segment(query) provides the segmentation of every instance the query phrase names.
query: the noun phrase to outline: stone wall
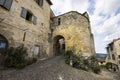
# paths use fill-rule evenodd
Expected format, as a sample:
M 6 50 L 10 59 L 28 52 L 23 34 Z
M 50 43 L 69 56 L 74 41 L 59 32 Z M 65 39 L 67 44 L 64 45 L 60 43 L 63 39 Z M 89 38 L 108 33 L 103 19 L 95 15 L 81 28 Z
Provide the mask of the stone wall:
M 117 39 L 115 39 L 114 42 L 115 56 L 116 58 L 116 63 L 119 67 L 120 70 L 120 38 Z
M 65 39 L 66 50 L 67 50 L 72 47 L 74 47 L 77 54 L 78 53 L 83 53 L 83 55 L 88 56 L 95 54 L 95 50 L 94 45 L 93 36 L 90 35 L 92 35 L 91 32 L 89 18 L 87 14 L 88 13 L 83 14 L 77 13 L 79 12 L 72 11 L 67 13 L 66 13 L 62 15 L 58 16 L 54 18 L 54 24 L 55 28 L 53 34 L 53 38 L 59 35 L 63 36 Z
M 2 7 L 0 7 L 0 34 L 4 36 L 8 41 L 9 45 L 9 47 L 12 46 L 17 46 L 22 43 L 25 44 L 26 47 L 28 47 L 29 58 L 30 57 L 34 56 L 34 52 L 35 46 L 39 47 L 39 57 L 41 57 L 48 56 L 49 54 L 49 49 L 50 43 L 48 43 L 48 34 L 50 31 L 49 27 L 50 15 L 50 4 L 46 1 L 48 0 L 43 0 L 43 6 L 39 6 L 34 0 L 13 0 L 12 5 L 10 10 L 7 10 Z M 37 23 L 35 26 L 32 22 L 28 21 L 21 17 L 21 15 L 22 7 L 23 7 L 28 10 L 34 15 L 37 17 Z M 23 42 L 23 38 L 25 34 L 26 33 L 25 39 Z
M 115 38 L 112 42 L 107 45 L 106 50 L 107 48 L 107 52 L 109 55 L 107 57 L 106 62 L 110 62 L 114 64 L 118 65 L 118 66 L 120 70 L 120 38 L 116 39 Z
M 0 35 L 4 36 L 8 41 L 8 47 L 15 46 L 19 46 L 20 44 L 24 44 L 28 49 L 28 56 L 31 57 L 37 56 L 38 57 L 40 58 L 47 57 L 54 55 L 53 53 L 54 43 L 55 42 L 54 39 L 56 36 L 63 37 L 65 40 L 65 50 L 69 49 L 71 47 L 75 47 L 76 53 L 84 53 L 85 56 L 93 55 L 95 52 L 93 35 L 92 35 L 90 26 L 89 17 L 87 13 L 81 14 L 77 12 L 73 11 L 67 13 L 59 16 L 54 17 L 56 18 L 51 18 L 55 16 L 53 14 L 52 12 L 52 17 L 50 15 L 50 4 L 49 0 L 43 0 L 43 6 L 39 6 L 35 1 L 36 0 L 13 0 L 10 10 L 6 10 L 6 9 L 0 6 Z M 30 12 L 33 16 L 32 15 L 32 20 L 35 15 L 37 18 L 37 23 L 35 24 L 31 21 L 24 19 L 21 15 L 23 8 Z M 50 23 L 51 23 L 54 25 L 51 27 L 55 29 L 53 30 L 55 31 L 51 32 L 50 27 Z M 58 22 L 58 18 L 59 20 L 61 22 Z M 36 51 L 38 53 L 36 56 Z

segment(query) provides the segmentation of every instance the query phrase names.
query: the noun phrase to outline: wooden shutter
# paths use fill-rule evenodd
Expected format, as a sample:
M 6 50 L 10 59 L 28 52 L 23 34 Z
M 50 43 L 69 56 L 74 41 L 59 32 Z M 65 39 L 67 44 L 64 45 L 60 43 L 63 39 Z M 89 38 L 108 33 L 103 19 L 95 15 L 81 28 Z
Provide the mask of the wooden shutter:
M 43 6 L 43 0 L 39 0 L 39 5 L 42 6 Z
M 26 19 L 27 11 L 26 9 L 22 7 L 21 16 L 22 17 Z
M 0 5 L 3 5 L 5 0 L 0 0 Z
M 3 6 L 7 9 L 10 10 L 13 0 L 6 0 Z
M 37 17 L 35 16 L 33 16 L 33 24 L 35 24 L 36 26 L 37 22 Z

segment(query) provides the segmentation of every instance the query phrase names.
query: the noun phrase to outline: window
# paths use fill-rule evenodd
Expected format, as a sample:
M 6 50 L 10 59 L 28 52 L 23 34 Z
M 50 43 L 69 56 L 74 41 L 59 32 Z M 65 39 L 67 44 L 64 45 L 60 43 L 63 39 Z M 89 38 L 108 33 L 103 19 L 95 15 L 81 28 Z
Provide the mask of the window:
M 6 38 L 3 37 L 5 36 L 0 35 L 0 53 L 4 52 L 8 45 L 7 42 Z
M 110 48 L 111 52 L 113 49 L 113 43 L 109 44 Z
M 13 0 L 0 0 L 0 6 L 4 7 L 5 9 L 10 10 L 12 3 Z
M 4 42 L 0 42 L 0 48 L 6 48 L 6 43 Z
M 37 23 L 37 17 L 32 14 L 31 12 L 26 9 L 22 7 L 21 16 L 23 18 L 29 21 L 34 22 L 32 23 L 36 25 Z
M 39 6 L 43 6 L 43 0 L 35 0 L 36 2 Z
M 26 32 L 24 32 L 23 39 L 24 42 L 26 37 Z
M 26 20 L 31 21 L 32 21 L 32 13 L 28 12 L 27 12 L 26 16 Z
M 120 55 L 118 55 L 119 60 L 120 59 Z
M 115 60 L 115 56 L 116 55 L 112 54 L 112 59 Z
M 58 25 L 62 24 L 61 23 L 61 19 L 59 17 L 58 19 Z

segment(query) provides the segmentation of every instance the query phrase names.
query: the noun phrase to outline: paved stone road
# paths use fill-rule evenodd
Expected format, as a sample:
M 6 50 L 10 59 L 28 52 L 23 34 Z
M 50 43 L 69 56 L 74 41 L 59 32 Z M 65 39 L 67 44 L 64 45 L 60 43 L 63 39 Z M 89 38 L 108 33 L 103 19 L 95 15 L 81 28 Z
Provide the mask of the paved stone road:
M 0 80 L 120 80 L 120 79 L 117 79 L 117 75 L 115 74 L 104 71 L 101 74 L 97 75 L 91 72 L 90 74 L 90 72 L 86 72 L 86 71 L 76 69 L 69 66 L 64 63 L 63 58 L 62 56 L 58 56 L 47 60 L 41 61 L 39 61 L 21 70 L 9 70 L 5 71 L 7 70 L 0 71 Z

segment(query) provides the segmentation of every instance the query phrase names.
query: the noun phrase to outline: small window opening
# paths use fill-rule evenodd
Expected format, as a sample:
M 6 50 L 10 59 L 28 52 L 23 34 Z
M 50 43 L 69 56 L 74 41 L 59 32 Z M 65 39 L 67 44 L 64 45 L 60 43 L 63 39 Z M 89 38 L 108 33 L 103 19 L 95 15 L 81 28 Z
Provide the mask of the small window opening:
M 120 55 L 118 55 L 119 60 L 120 59 Z
M 26 32 L 24 32 L 23 39 L 24 42 L 26 37 Z
M 62 24 L 61 23 L 61 19 L 59 17 L 58 19 L 58 25 Z
M 31 21 L 32 21 L 32 13 L 28 12 L 27 11 L 26 20 Z
M 115 56 L 116 55 L 112 54 L 112 59 L 115 60 Z

